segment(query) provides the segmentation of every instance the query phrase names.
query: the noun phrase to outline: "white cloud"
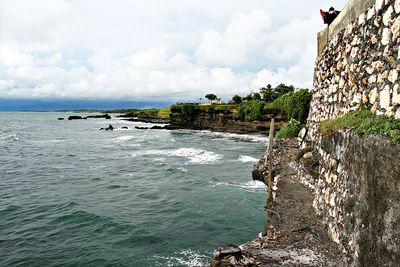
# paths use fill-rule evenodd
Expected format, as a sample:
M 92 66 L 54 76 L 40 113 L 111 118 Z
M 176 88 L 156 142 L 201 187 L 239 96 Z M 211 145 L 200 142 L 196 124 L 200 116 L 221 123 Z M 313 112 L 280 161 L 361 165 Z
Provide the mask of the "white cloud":
M 268 15 L 263 11 L 258 10 L 247 14 L 240 13 L 239 15 L 233 17 L 231 22 L 223 33 L 220 33 L 212 28 L 203 34 L 202 40 L 195 53 L 198 62 L 202 64 L 209 64 L 238 65 L 246 63 L 250 49 L 257 46 L 262 42 L 267 30 L 271 26 L 271 21 Z

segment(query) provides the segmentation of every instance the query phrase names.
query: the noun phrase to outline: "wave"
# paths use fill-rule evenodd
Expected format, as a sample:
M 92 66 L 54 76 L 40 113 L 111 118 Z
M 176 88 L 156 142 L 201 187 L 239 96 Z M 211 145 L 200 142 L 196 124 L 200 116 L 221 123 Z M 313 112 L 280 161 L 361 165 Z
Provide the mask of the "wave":
M 209 259 L 209 255 L 205 255 L 201 254 L 197 251 L 194 251 L 190 249 L 186 249 L 181 251 L 177 253 L 175 253 L 175 256 L 168 256 L 170 257 L 162 256 L 154 256 L 155 259 L 161 259 L 163 263 L 157 262 L 157 266 L 187 266 L 192 267 L 203 266 L 207 263 Z
M 231 139 L 236 140 L 252 142 L 260 143 L 264 143 L 264 144 L 268 142 L 268 137 L 266 136 L 259 135 L 239 134 L 232 133 L 218 132 L 213 132 L 205 130 L 199 132 L 201 133 L 201 134 L 218 137 Z
M 20 137 L 19 139 L 16 134 L 6 134 L 8 135 L 4 135 L 0 136 L 0 140 L 9 141 L 20 141 Z
M 135 136 L 119 136 L 121 137 L 116 137 L 115 140 L 120 141 L 127 141 L 132 140 L 136 138 Z
M 217 162 L 222 159 L 223 155 L 217 154 L 211 151 L 206 151 L 201 149 L 191 148 L 180 148 L 175 150 L 151 150 L 136 152 L 131 155 L 134 157 L 145 155 L 156 155 L 173 156 L 187 158 L 188 160 L 187 164 L 200 164 L 198 165 L 207 164 L 213 164 Z
M 249 192 L 264 192 L 267 188 L 267 187 L 263 182 L 259 181 L 247 181 L 249 182 L 240 183 L 236 183 L 220 182 L 214 184 L 216 185 L 212 185 L 212 187 L 219 186 L 225 186 L 234 187 L 238 188 L 243 189 Z
M 254 162 L 254 163 L 258 161 L 258 159 L 254 158 L 249 156 L 241 155 L 239 159 L 239 161 L 243 162 L 244 163 L 250 162 Z

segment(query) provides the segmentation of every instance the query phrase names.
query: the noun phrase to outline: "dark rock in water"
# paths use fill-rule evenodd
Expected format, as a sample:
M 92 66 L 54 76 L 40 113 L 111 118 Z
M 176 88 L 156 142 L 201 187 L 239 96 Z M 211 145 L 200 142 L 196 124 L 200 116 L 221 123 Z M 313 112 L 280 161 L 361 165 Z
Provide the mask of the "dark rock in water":
M 128 129 L 128 127 L 126 126 L 122 127 L 120 128 L 122 129 Z
M 76 120 L 83 119 L 87 119 L 87 117 L 77 116 L 70 116 L 69 115 L 68 120 Z
M 160 126 L 156 125 L 156 126 L 151 127 L 151 129 L 166 129 L 162 126 Z
M 114 128 L 110 123 L 109 127 L 105 128 L 106 131 L 112 130 L 110 131 L 114 130 Z
M 64 118 L 58 118 L 58 120 L 64 120 Z
M 98 129 L 101 130 L 105 130 L 105 128 L 101 127 L 103 128 Z
M 92 115 L 86 117 L 88 118 L 100 118 L 111 119 L 111 116 L 107 114 L 103 114 L 105 115 Z
M 141 127 L 137 126 L 134 128 L 142 130 L 155 129 L 167 129 L 167 127 L 165 126 L 160 126 L 156 125 L 150 128 L 148 127 Z

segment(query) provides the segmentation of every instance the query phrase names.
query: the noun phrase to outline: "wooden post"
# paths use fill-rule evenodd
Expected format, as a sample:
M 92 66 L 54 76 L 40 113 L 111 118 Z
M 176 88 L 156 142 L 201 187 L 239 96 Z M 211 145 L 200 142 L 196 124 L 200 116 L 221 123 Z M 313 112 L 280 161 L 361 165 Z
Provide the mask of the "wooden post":
M 272 159 L 273 147 L 274 127 L 274 118 L 272 118 L 271 121 L 269 136 L 268 155 L 269 164 L 268 173 L 268 202 L 272 200 L 272 179 L 273 163 Z

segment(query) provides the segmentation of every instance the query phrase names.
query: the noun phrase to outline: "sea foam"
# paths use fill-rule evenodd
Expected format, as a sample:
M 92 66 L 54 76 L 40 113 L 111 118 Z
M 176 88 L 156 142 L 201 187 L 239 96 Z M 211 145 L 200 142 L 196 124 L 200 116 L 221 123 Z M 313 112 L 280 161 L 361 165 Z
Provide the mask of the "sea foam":
M 250 162 L 254 162 L 254 163 L 258 161 L 257 159 L 249 156 L 241 155 L 239 159 L 239 161 L 243 162 L 244 163 Z
M 217 162 L 222 159 L 223 155 L 217 154 L 211 151 L 206 151 L 201 149 L 191 148 L 180 148 L 175 150 L 150 150 L 138 152 L 133 153 L 132 156 L 135 157 L 143 155 L 161 155 L 168 156 L 183 157 L 189 160 L 184 164 L 200 164 L 198 165 L 207 164 L 212 164 Z
M 234 187 L 238 188 L 243 189 L 249 192 L 264 192 L 267 188 L 265 184 L 263 182 L 259 181 L 247 181 L 249 182 L 239 183 L 233 183 L 223 182 L 219 182 L 214 185 L 212 185 L 212 187 L 219 186 L 225 186 Z

